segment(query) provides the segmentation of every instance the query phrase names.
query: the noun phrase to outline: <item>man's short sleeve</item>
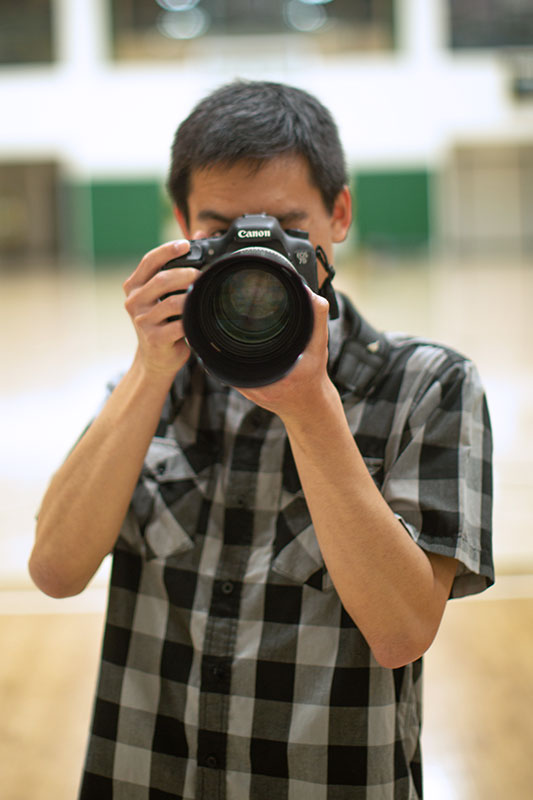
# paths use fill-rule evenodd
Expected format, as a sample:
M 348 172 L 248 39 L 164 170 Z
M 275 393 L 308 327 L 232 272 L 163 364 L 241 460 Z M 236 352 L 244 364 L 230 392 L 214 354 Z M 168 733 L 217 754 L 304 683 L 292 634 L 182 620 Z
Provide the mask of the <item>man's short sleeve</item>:
M 382 495 L 413 538 L 424 550 L 454 558 L 460 562 L 451 592 L 453 598 L 483 591 L 494 582 L 491 540 L 492 524 L 492 436 L 486 400 L 476 367 L 469 361 L 458 357 L 449 359 L 438 377 L 425 385 L 424 390 L 413 400 L 393 463 L 386 468 Z

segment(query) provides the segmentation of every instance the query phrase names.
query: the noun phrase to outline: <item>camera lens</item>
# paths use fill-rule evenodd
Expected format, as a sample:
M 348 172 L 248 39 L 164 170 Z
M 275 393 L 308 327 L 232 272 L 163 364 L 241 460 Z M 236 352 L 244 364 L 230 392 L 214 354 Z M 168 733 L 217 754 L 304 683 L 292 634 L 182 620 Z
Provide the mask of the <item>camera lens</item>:
M 307 345 L 313 329 L 313 311 L 303 280 L 288 260 L 276 251 L 259 248 L 247 248 L 223 257 L 209 267 L 192 286 L 187 297 L 183 318 L 186 338 L 206 369 L 225 383 L 236 386 L 247 387 L 265 385 L 281 378 L 291 369 Z
M 216 297 L 215 316 L 222 331 L 232 340 L 246 344 L 255 344 L 269 342 L 282 331 L 287 324 L 289 311 L 289 296 L 285 287 L 277 275 L 262 269 L 244 267 L 230 273 L 222 282 Z

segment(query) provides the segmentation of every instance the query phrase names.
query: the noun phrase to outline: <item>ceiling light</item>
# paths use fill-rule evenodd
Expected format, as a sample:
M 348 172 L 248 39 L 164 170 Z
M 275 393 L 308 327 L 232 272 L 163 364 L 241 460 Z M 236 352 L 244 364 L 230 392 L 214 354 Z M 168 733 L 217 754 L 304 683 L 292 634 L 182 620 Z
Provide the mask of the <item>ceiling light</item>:
M 291 0 L 287 4 L 284 10 L 285 20 L 290 27 L 299 32 L 308 33 L 316 32 L 325 26 L 328 21 L 328 16 L 326 11 L 322 4 L 302 2 L 302 0 Z
M 203 35 L 208 29 L 210 19 L 206 12 L 201 9 L 195 8 L 177 13 L 168 11 L 161 13 L 157 21 L 157 27 L 160 33 L 168 38 L 182 40 L 187 40 L 197 38 Z
M 162 8 L 167 11 L 188 11 L 194 8 L 199 4 L 199 0 L 156 0 L 157 4 Z

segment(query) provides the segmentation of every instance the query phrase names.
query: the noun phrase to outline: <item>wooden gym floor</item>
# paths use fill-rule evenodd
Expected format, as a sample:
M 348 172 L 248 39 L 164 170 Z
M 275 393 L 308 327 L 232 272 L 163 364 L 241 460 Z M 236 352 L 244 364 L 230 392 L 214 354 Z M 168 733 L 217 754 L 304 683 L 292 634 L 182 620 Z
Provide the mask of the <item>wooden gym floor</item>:
M 438 637 L 425 660 L 425 718 L 423 738 L 426 800 L 531 800 L 533 781 L 533 598 L 451 601 Z M 74 800 L 81 772 L 95 684 L 103 618 L 102 613 L 0 614 L 0 638 L 3 656 L 0 662 L 0 797 L 4 800 Z
M 533 314 L 533 264 L 506 259 L 407 263 L 392 258 L 347 264 L 340 269 L 335 283 L 347 291 L 373 324 L 390 329 L 400 329 L 446 342 L 474 358 L 486 385 L 495 433 L 495 551 L 498 574 L 497 586 L 480 598 L 450 602 L 440 632 L 426 659 L 424 747 L 426 800 L 529 800 L 533 795 L 533 544 L 530 507 L 533 494 Z M 24 273 L 14 269 L 2 277 L 3 308 L 0 323 L 4 380 L 0 399 L 0 800 L 75 800 L 88 729 L 100 647 L 106 576 L 105 569 L 95 577 L 94 589 L 71 601 L 52 601 L 33 591 L 25 568 L 33 537 L 34 516 L 48 479 L 98 403 L 106 380 L 129 360 L 134 340 L 122 307 L 121 283 L 128 272 L 35 269 Z

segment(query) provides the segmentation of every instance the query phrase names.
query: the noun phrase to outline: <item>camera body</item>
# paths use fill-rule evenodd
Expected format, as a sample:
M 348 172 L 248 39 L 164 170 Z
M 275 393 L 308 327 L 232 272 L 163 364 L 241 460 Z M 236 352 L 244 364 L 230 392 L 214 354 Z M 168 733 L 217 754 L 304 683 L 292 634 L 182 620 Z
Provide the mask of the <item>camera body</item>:
M 190 241 L 190 251 L 185 255 L 170 261 L 165 265 L 165 269 L 179 267 L 194 267 L 198 269 L 205 269 L 224 255 L 241 251 L 250 247 L 261 248 L 279 253 L 286 258 L 314 292 L 318 292 L 317 262 L 314 248 L 309 241 L 307 232 L 298 230 L 284 231 L 276 218 L 264 214 L 244 215 L 234 220 L 225 235 Z
M 225 383 L 239 387 L 262 386 L 278 380 L 289 372 L 302 354 L 312 334 L 314 317 L 311 301 L 306 287 L 318 292 L 317 260 L 314 248 L 304 231 L 284 231 L 276 218 L 264 214 L 243 216 L 234 220 L 225 235 L 191 241 L 189 253 L 168 262 L 163 268 L 195 267 L 203 272 L 188 290 L 182 317 L 186 340 L 206 370 Z

